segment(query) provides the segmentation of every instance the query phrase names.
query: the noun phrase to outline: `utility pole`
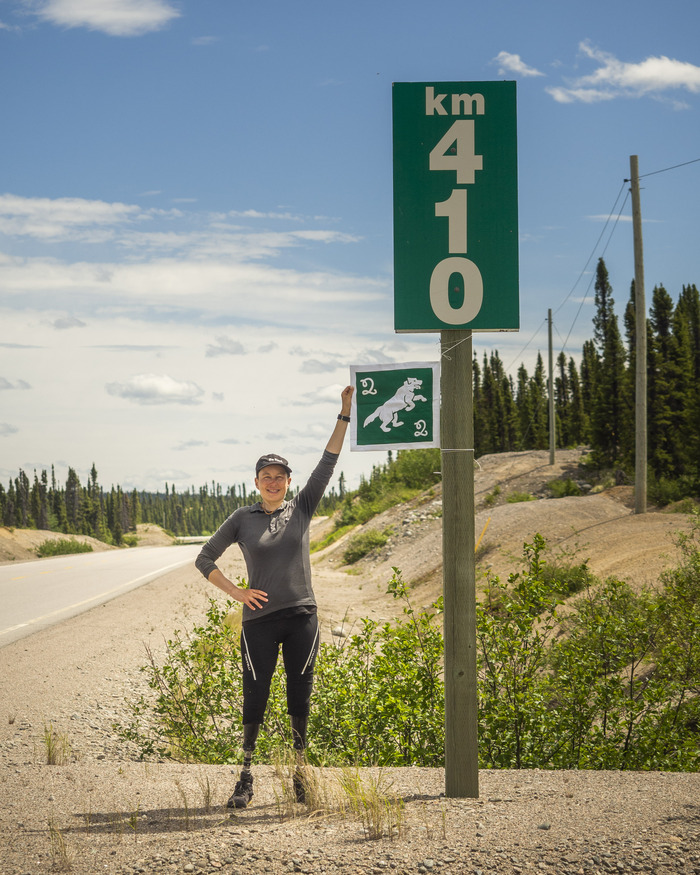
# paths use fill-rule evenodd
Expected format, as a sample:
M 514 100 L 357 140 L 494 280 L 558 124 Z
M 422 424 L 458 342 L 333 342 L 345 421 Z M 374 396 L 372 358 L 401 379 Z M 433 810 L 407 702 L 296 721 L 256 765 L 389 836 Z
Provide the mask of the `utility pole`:
M 445 720 L 445 784 L 447 797 L 479 797 L 478 750 L 478 720 L 476 634 L 474 495 L 474 453 L 472 331 L 446 330 L 441 332 L 442 359 L 441 368 L 441 457 L 443 493 L 443 557 Z
M 549 418 L 549 465 L 555 465 L 555 448 L 556 436 L 555 421 L 554 398 L 553 356 L 552 327 L 552 311 L 548 308 L 548 369 L 549 373 L 548 386 Z
M 635 382 L 635 514 L 646 513 L 647 495 L 647 337 L 642 228 L 639 181 L 638 156 L 634 155 L 630 157 L 630 175 L 633 225 L 635 288 L 636 363 Z

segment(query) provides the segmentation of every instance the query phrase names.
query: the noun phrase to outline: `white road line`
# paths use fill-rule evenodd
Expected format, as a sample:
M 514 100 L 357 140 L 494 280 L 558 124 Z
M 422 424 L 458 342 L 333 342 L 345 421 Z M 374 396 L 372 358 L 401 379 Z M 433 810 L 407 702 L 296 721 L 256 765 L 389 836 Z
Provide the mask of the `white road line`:
M 90 598 L 47 614 L 2 630 L 0 630 L 0 636 L 31 625 L 35 624 L 53 617 L 75 608 L 81 607 L 90 603 L 104 598 L 155 574 L 159 575 L 173 568 L 179 567 L 187 562 L 178 562 L 170 565 L 144 575 L 120 585 L 108 591 L 99 594 Z

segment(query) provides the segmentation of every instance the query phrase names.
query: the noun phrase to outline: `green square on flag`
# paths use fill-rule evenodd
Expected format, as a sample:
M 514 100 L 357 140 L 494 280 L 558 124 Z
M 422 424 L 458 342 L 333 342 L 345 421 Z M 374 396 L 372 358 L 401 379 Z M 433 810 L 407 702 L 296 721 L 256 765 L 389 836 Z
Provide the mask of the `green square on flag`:
M 358 451 L 439 447 L 439 422 L 440 394 L 439 363 L 424 362 L 362 366 L 351 366 L 351 383 L 355 389 L 351 422 L 351 450 Z

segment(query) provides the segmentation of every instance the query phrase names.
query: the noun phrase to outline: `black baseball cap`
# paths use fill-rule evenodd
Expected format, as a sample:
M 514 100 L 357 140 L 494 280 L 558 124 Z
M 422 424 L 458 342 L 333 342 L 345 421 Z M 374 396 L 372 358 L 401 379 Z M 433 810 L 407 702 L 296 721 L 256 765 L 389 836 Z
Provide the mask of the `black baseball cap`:
M 258 459 L 255 469 L 256 476 L 262 468 L 272 465 L 278 465 L 283 467 L 290 476 L 292 472 L 286 459 L 276 454 L 272 453 L 264 455 Z

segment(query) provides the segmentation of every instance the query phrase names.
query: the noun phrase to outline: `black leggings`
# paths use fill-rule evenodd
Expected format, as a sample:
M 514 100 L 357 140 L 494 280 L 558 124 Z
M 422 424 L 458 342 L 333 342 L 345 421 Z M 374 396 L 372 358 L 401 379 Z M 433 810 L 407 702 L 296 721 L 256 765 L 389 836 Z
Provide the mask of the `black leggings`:
M 243 667 L 243 723 L 262 723 L 269 695 L 271 681 L 277 662 L 280 643 L 287 680 L 287 711 L 292 716 L 304 717 L 309 715 L 314 668 L 319 642 L 319 629 L 317 615 L 313 614 L 298 614 L 277 619 L 273 616 L 268 620 L 245 624 L 241 633 L 241 647 Z

